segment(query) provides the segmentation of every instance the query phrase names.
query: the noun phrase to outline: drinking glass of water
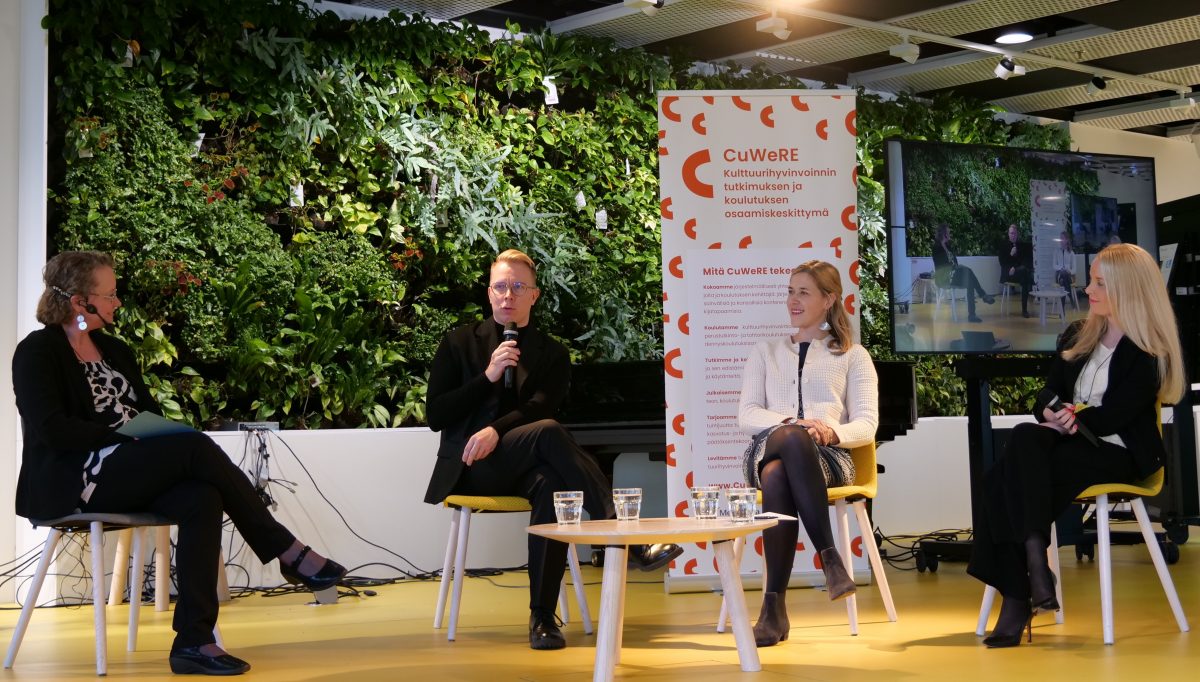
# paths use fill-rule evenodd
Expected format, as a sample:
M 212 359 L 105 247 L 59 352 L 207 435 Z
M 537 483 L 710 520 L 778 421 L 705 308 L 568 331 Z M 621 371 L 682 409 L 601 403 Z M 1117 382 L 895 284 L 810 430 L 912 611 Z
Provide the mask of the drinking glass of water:
M 580 523 L 581 519 L 583 496 L 583 491 L 561 491 L 553 493 L 553 502 L 558 524 L 575 524 Z
M 616 518 L 620 521 L 638 520 L 640 516 L 640 507 L 642 499 L 642 488 L 615 488 L 613 491 L 613 498 L 616 511 Z
M 731 520 L 736 523 L 748 522 L 752 520 L 757 510 L 757 499 L 758 491 L 754 488 L 731 488 L 726 491 L 729 502 Z
M 691 499 L 693 516 L 698 519 L 715 519 L 718 514 L 720 491 L 719 487 L 714 485 L 698 486 L 691 488 Z

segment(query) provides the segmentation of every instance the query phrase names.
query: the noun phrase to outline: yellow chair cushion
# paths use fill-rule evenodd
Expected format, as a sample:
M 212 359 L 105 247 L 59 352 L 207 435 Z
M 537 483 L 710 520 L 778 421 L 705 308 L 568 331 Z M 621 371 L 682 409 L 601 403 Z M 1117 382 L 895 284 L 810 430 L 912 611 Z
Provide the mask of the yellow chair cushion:
M 443 501 L 443 505 L 450 508 L 468 507 L 475 511 L 488 512 L 516 512 L 531 511 L 531 505 L 527 499 L 514 496 L 484 496 L 450 495 Z

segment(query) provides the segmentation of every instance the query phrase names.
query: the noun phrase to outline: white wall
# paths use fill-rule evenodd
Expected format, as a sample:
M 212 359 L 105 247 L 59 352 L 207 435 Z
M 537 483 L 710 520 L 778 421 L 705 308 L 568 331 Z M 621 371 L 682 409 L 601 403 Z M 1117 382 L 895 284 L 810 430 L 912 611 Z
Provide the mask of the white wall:
M 1191 143 L 1180 139 L 1170 139 L 1082 124 L 1071 123 L 1069 128 L 1074 148 L 1080 151 L 1150 157 L 1155 158 L 1156 172 L 1156 201 L 1160 204 L 1200 193 L 1200 185 L 1196 182 L 1200 174 L 1200 157 Z

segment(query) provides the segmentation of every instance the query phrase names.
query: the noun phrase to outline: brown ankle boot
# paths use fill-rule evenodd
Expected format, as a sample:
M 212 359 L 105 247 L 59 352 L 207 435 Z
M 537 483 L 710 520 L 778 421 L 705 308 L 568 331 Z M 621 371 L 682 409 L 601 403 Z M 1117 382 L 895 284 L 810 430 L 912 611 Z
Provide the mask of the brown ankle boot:
M 856 587 L 852 577 L 848 574 L 844 563 L 835 546 L 819 551 L 823 570 L 826 580 L 826 588 L 832 602 L 856 593 Z
M 760 647 L 768 647 L 788 639 L 790 626 L 784 601 L 784 593 L 764 592 L 760 615 L 753 629 L 756 645 Z

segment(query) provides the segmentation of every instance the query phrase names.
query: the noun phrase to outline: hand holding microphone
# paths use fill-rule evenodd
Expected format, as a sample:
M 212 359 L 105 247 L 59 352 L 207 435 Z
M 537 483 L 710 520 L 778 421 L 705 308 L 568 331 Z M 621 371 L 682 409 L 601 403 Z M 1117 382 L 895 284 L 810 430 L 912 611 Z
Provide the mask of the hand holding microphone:
M 1045 415 L 1050 424 L 1058 427 L 1068 435 L 1076 432 L 1083 436 L 1094 446 L 1098 446 L 1099 440 L 1090 430 L 1075 418 L 1073 406 L 1069 407 L 1063 403 L 1064 402 L 1046 386 L 1039 394 L 1039 401 L 1046 403 Z M 1057 414 L 1067 409 L 1070 413 L 1063 419 Z
M 504 388 L 508 389 L 513 387 L 516 361 L 516 357 L 519 357 L 519 351 L 515 347 L 519 337 L 519 333 L 515 322 L 510 321 L 505 325 L 503 333 L 503 341 L 513 341 L 514 347 L 516 354 L 511 364 L 505 367 L 503 375 L 504 383 Z

